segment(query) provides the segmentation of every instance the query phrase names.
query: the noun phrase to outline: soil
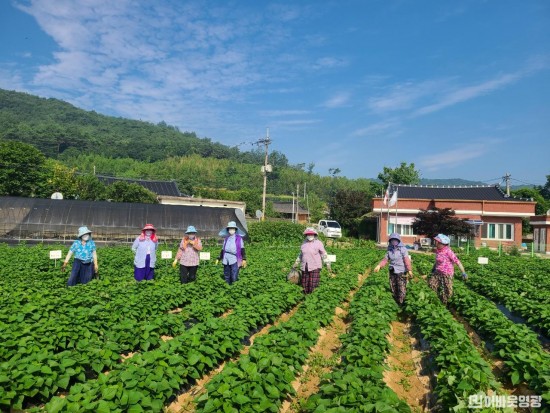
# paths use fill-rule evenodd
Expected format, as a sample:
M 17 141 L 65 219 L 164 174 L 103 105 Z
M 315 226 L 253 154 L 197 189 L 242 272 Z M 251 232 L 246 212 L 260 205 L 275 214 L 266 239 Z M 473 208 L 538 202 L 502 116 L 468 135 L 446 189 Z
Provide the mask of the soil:
M 319 337 L 317 343 L 311 349 L 302 371 L 292 383 L 296 395 L 284 401 L 280 409 L 280 413 L 298 413 L 302 404 L 312 395 L 318 392 L 319 386 L 324 376 L 330 373 L 333 366 L 339 364 L 340 360 L 338 354 L 341 344 L 339 337 L 347 331 L 350 323 L 347 319 L 349 303 L 356 292 L 363 283 L 370 272 L 369 270 L 362 274 L 358 274 L 358 285 L 357 289 L 351 291 L 345 302 L 340 307 L 336 307 L 332 322 L 327 327 L 323 328 L 318 331 Z
M 421 349 L 422 345 L 411 332 L 412 325 L 410 319 L 406 318 L 402 320 L 397 320 L 391 323 L 391 331 L 388 337 L 391 349 L 386 361 L 388 368 L 384 373 L 384 381 L 388 387 L 392 389 L 398 396 L 402 400 L 408 404 L 413 412 L 428 412 L 432 403 L 430 392 L 432 376 L 426 370 L 423 365 L 423 353 Z
M 216 375 L 222 371 L 226 363 L 224 362 L 214 370 L 200 379 L 196 381 L 196 383 L 186 391 L 178 396 L 176 400 L 163 410 L 166 413 L 187 413 L 196 411 L 194 400 L 203 393 L 208 382 Z M 248 354 L 250 348 L 256 338 L 267 333 L 270 328 L 288 320 L 298 309 L 300 305 L 296 305 L 291 311 L 284 313 L 272 324 L 268 324 L 255 334 L 250 337 L 250 345 L 244 347 L 238 356 L 228 362 L 233 362 L 237 360 L 240 355 Z M 229 309 L 222 317 L 229 315 L 233 311 Z

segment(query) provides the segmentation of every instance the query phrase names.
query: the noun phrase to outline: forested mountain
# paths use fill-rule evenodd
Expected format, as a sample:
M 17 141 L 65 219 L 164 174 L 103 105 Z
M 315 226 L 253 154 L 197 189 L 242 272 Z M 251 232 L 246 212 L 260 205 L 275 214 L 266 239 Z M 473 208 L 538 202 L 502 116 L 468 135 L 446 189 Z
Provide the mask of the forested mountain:
M 183 132 L 162 122 L 157 124 L 102 115 L 92 111 L 86 111 L 58 99 L 42 98 L 28 94 L 0 89 L 0 139 L 20 141 L 35 146 L 49 158 L 58 159 L 70 166 L 77 167 L 79 171 L 116 176 L 149 179 L 173 179 L 177 181 L 182 192 L 192 194 L 210 189 L 225 189 L 260 188 L 263 180 L 258 167 L 265 161 L 262 150 L 244 151 L 214 142 L 207 138 L 198 138 L 194 132 Z M 296 166 L 289 165 L 286 155 L 273 150 L 269 155 L 269 161 L 274 167 L 269 179 L 271 193 L 290 195 L 297 185 L 308 182 L 309 190 L 323 196 L 339 187 L 347 187 L 365 191 L 369 190 L 368 179 L 351 180 L 341 177 L 322 177 L 312 173 L 313 165 L 306 172 L 304 164 Z
M 265 161 L 262 150 L 244 151 L 214 142 L 207 138 L 198 138 L 194 132 L 183 132 L 162 122 L 157 124 L 102 115 L 92 111 L 86 111 L 58 99 L 42 98 L 28 94 L 0 89 L 0 141 L 18 141 L 33 145 L 49 158 L 58 160 L 81 174 L 98 174 L 130 178 L 175 180 L 183 194 L 206 197 L 245 200 L 252 207 L 258 204 L 263 181 L 259 166 Z M 383 186 L 379 181 L 365 178 L 349 179 L 334 173 L 330 176 L 323 176 L 313 173 L 314 164 L 289 165 L 286 155 L 276 151 L 269 153 L 269 161 L 273 166 L 273 172 L 268 175 L 268 193 L 275 197 L 289 196 L 298 189 L 304 201 L 307 190 L 308 200 L 317 205 L 319 210 L 324 210 L 323 204 L 340 191 L 361 191 L 370 197 L 383 194 Z M 421 184 L 466 185 L 472 182 L 457 180 L 422 180 Z
M 28 94 L 0 89 L 0 138 L 19 141 L 31 144 L 39 149 L 48 157 L 57 158 L 63 155 L 65 159 L 83 153 L 92 153 L 114 158 L 130 158 L 142 161 L 152 162 L 171 157 L 196 155 L 218 159 L 231 159 L 241 162 L 263 164 L 263 154 L 259 151 L 241 152 L 237 147 L 231 147 L 214 142 L 207 138 L 198 138 L 194 132 L 180 132 L 177 127 L 170 126 L 163 122 L 157 124 L 102 115 L 92 111 L 85 111 L 63 101 L 51 98 L 47 99 Z M 278 152 L 272 152 L 272 163 L 282 166 L 288 166 L 287 158 Z

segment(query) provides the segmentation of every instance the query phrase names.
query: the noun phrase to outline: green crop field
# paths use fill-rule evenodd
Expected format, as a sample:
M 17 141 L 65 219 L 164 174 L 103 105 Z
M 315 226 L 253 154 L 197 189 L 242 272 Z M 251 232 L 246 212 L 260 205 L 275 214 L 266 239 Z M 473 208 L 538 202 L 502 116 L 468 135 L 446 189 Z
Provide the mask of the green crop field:
M 532 401 L 530 411 L 549 411 L 550 393 L 550 260 L 492 256 L 488 265 L 480 266 L 476 256 L 460 256 L 470 277 L 466 282 L 455 278 L 455 293 L 448 308 L 442 305 L 421 276 L 431 271 L 433 255 L 413 254 L 415 278 L 409 285 L 406 304 L 401 310 L 392 299 L 385 271 L 370 273 L 384 252 L 371 247 L 327 248 L 338 259 L 333 265 L 333 276 L 323 269 L 319 288 L 306 297 L 299 286 L 288 283 L 285 276 L 297 255 L 299 248 L 256 244 L 247 247 L 248 263 L 236 284 L 229 286 L 223 281 L 222 268 L 212 261 L 200 263 L 197 282 L 181 285 L 177 271 L 160 258 L 155 281 L 138 283 L 134 282 L 132 253 L 128 247 L 105 247 L 98 250 L 101 277 L 84 286 L 66 287 L 67 276 L 49 258 L 49 250 L 67 247 L 21 245 L 12 247 L 0 244 L 0 409 L 4 411 L 89 412 L 151 412 L 178 411 L 169 406 L 198 381 L 208 376 L 189 411 L 203 412 L 280 412 L 289 401 L 293 412 L 515 411 L 498 407 L 468 408 L 470 395 L 507 395 Z M 405 319 L 418 330 L 431 382 L 429 392 L 430 404 L 422 407 L 408 403 L 404 393 L 387 385 L 384 374 L 393 368 L 388 361 L 393 323 Z M 319 386 L 307 396 L 299 396 L 293 383 L 303 376 L 321 332 L 334 322 L 335 310 L 345 306 L 345 333 L 340 335 L 333 362 L 321 376 Z M 483 338 L 485 345 L 473 341 L 465 326 Z M 206 248 L 215 258 L 219 248 Z M 261 335 L 254 335 L 265 326 L 270 326 Z M 498 360 L 502 368 L 496 373 L 494 367 Z

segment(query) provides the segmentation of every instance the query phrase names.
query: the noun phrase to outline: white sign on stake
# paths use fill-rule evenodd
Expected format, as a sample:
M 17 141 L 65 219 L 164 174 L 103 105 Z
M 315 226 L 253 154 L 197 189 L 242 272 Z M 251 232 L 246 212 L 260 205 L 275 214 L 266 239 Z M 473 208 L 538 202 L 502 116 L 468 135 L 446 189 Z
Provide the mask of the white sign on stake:
M 482 264 L 483 265 L 488 264 L 489 260 L 488 261 L 488 257 L 478 257 L 478 264 Z
M 199 259 L 202 260 L 210 260 L 210 252 L 200 252 L 199 255 Z
M 161 251 L 161 258 L 164 259 L 172 259 L 172 251 Z
M 333 263 L 331 262 L 336 262 L 336 255 L 332 254 L 328 254 L 327 257 L 327 261 Z
M 54 250 L 49 252 L 49 258 L 54 260 L 61 259 L 62 257 L 62 251 L 60 250 Z

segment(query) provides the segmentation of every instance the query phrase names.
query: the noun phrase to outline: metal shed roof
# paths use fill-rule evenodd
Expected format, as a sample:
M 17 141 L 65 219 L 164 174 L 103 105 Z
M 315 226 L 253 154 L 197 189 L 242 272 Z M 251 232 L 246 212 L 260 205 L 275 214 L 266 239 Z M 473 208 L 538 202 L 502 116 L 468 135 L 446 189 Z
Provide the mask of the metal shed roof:
M 140 179 L 121 178 L 105 176 L 101 175 L 96 175 L 99 180 L 105 184 L 108 185 L 112 184 L 118 181 L 121 181 L 131 183 L 135 183 L 145 188 L 158 195 L 167 196 L 173 196 L 178 197 L 182 196 L 179 190 L 175 181 L 144 180 Z

